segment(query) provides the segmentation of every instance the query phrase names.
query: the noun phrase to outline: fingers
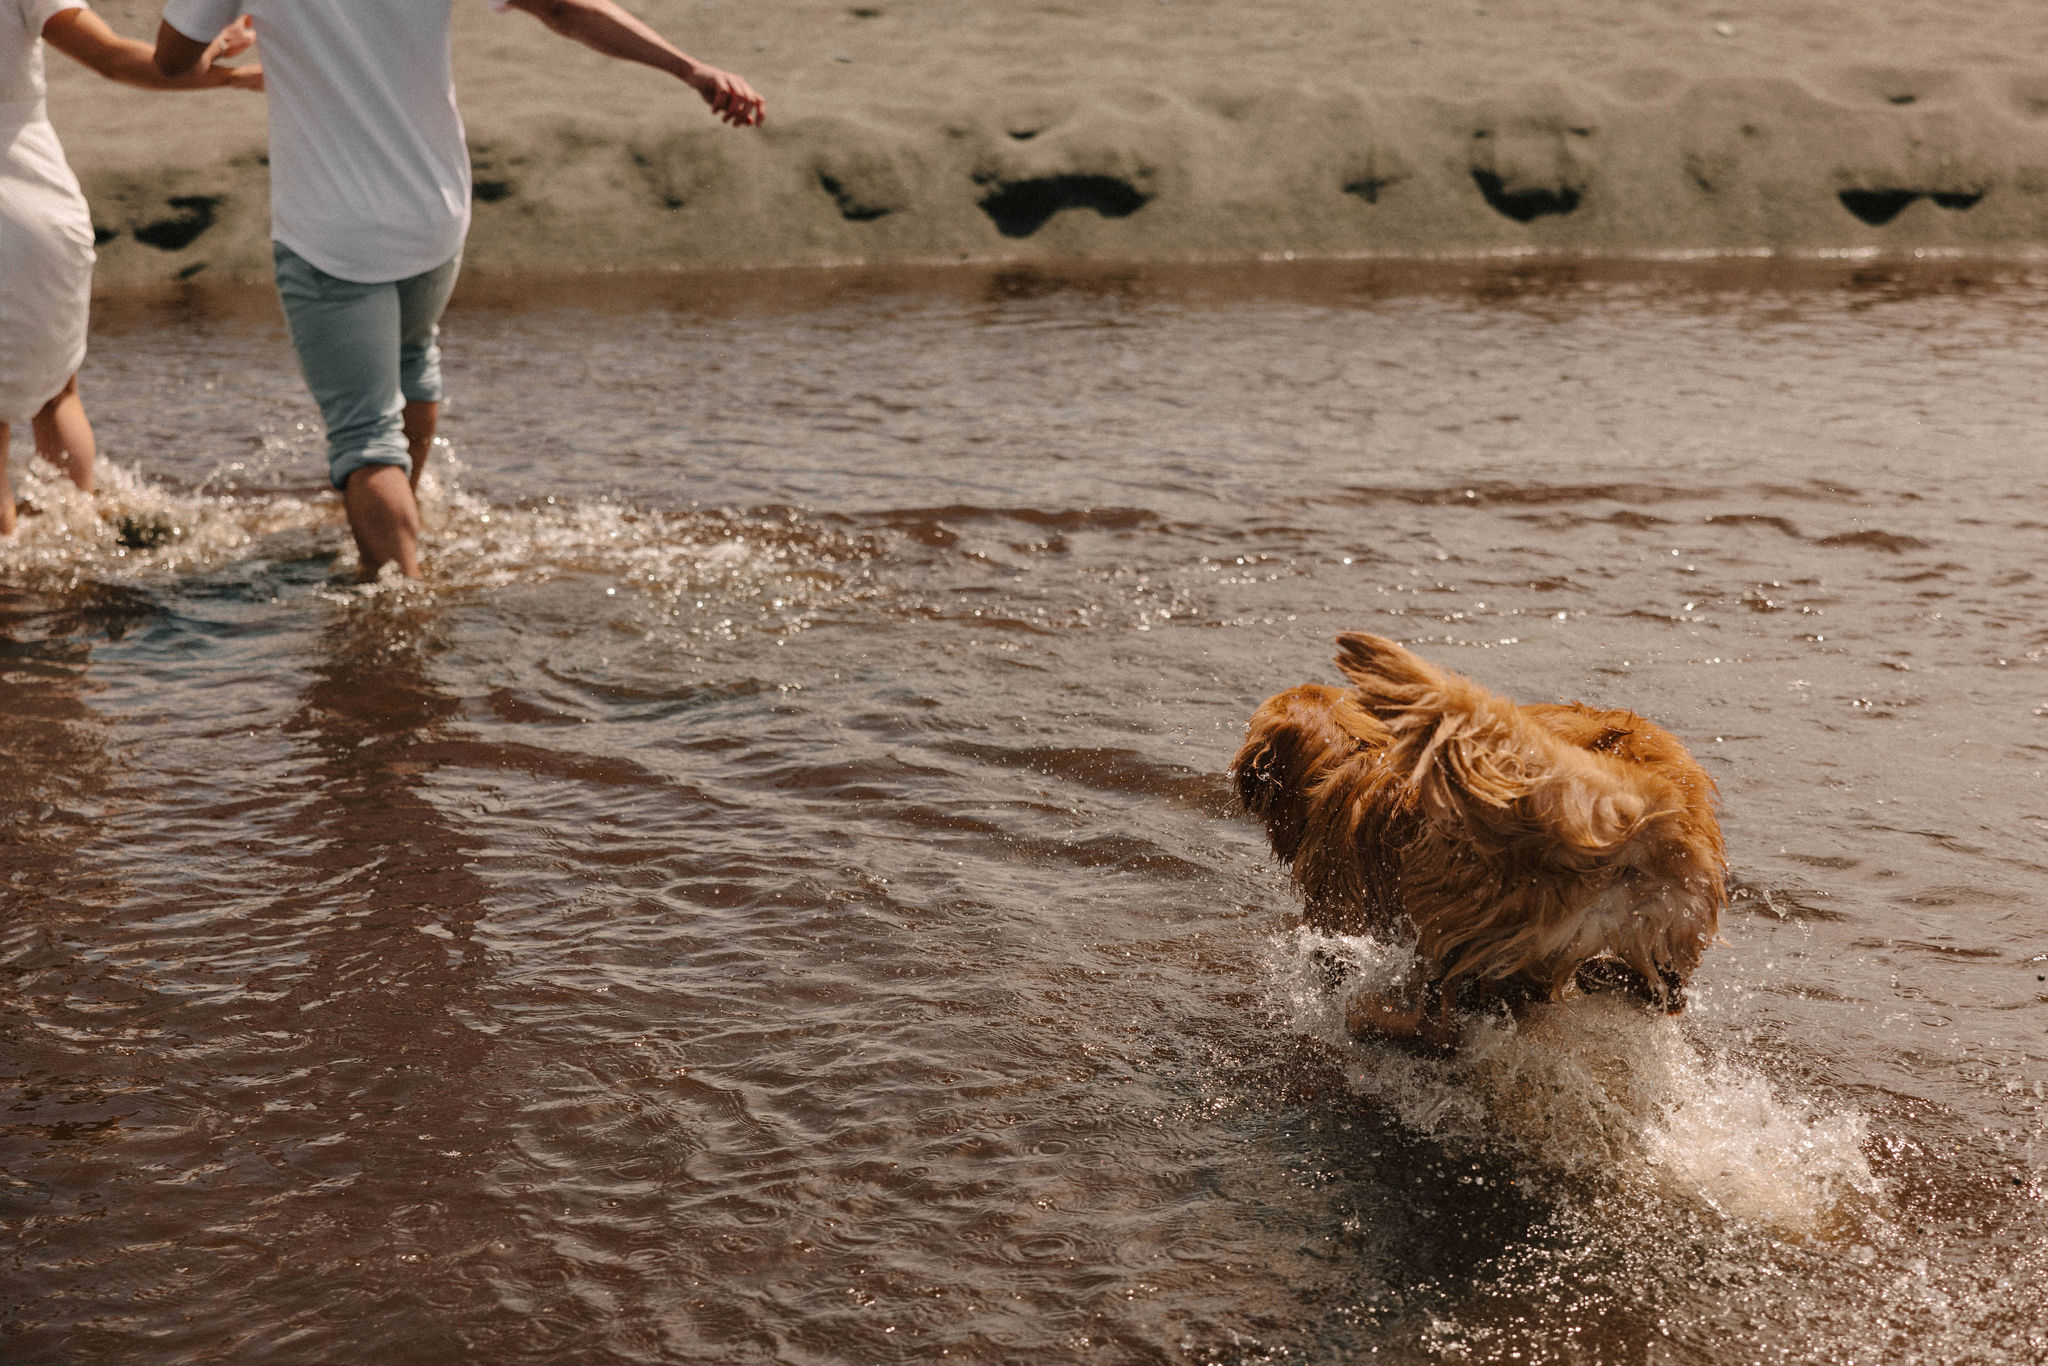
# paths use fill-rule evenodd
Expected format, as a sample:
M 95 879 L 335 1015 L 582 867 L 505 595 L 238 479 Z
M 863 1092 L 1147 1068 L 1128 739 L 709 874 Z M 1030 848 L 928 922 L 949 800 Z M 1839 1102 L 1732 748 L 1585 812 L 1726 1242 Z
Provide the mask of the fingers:
M 249 49 L 255 42 L 253 23 L 249 16 L 245 15 L 221 30 L 216 40 L 219 46 L 217 56 L 222 57 L 233 57 Z
M 765 101 L 741 78 L 732 74 L 707 68 L 703 71 L 704 83 L 698 88 L 716 116 L 731 126 L 740 127 L 759 126 L 765 117 Z

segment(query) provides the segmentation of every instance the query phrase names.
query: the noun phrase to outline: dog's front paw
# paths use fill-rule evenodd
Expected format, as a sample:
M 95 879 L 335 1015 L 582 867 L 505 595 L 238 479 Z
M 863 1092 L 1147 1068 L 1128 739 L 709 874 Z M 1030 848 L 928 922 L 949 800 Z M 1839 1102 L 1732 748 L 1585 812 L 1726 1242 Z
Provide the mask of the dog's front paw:
M 1426 1051 L 1450 1052 L 1458 1045 L 1460 1033 L 1451 1000 L 1433 988 L 1404 995 L 1392 995 L 1366 987 L 1352 996 L 1346 1007 L 1346 1026 L 1352 1037 L 1364 1040 L 1383 1040 Z
M 1666 968 L 1659 968 L 1657 982 L 1648 981 L 1640 972 L 1617 959 L 1603 957 L 1590 960 L 1579 967 L 1574 977 L 1574 984 L 1579 992 L 1588 995 L 1611 993 L 1628 996 L 1663 1014 L 1675 1016 L 1683 1013 L 1688 1005 L 1685 982 L 1678 974 Z

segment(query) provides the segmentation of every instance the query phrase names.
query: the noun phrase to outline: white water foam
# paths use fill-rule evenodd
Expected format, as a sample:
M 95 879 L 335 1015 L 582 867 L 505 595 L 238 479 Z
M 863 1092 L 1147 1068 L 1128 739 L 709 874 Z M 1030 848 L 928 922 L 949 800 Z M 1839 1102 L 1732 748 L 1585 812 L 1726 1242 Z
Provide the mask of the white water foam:
M 870 563 L 880 551 L 863 537 L 838 532 L 793 511 L 742 512 L 724 509 L 658 509 L 606 499 L 576 504 L 545 498 L 506 508 L 452 487 L 422 491 L 422 513 L 431 582 L 451 587 L 481 588 L 540 583 L 568 576 L 590 576 L 651 603 L 662 617 L 727 636 L 748 625 L 797 630 L 824 604 L 858 598 L 871 589 Z
M 314 554 L 342 527 L 340 504 L 282 496 L 248 498 L 179 491 L 161 486 L 112 461 L 98 462 L 96 494 L 83 494 L 44 460 L 14 461 L 16 489 L 34 511 L 19 518 L 15 535 L 0 539 L 0 572 L 12 582 L 52 589 L 88 580 L 125 583 L 190 574 L 252 557 L 276 558 Z
M 1344 1053 L 1353 1088 L 1396 1114 L 1403 1124 L 1453 1149 L 1501 1151 L 1525 1168 L 1653 1191 L 1788 1233 L 1824 1234 L 1852 1210 L 1882 1195 L 1863 1151 L 1867 1121 L 1853 1112 L 1831 1111 L 1780 1093 L 1760 1076 L 1728 1057 L 1706 1055 L 1687 1037 L 1682 1023 L 1610 994 L 1537 1007 L 1518 1021 L 1500 1015 L 1469 1019 L 1457 1050 L 1445 1057 L 1424 1056 L 1394 1045 L 1354 1040 L 1344 1027 L 1344 1002 L 1361 987 L 1393 985 L 1413 961 L 1409 948 L 1361 936 L 1334 936 L 1301 929 L 1275 938 L 1270 959 L 1270 1005 L 1285 1021 Z
M 419 486 L 426 581 L 354 585 L 357 560 L 339 499 L 324 495 L 216 494 L 168 489 L 113 461 L 99 462 L 97 494 L 83 494 L 44 461 L 16 462 L 19 490 L 33 510 L 0 545 L 0 576 L 22 586 L 56 591 L 88 582 L 142 585 L 168 582 L 234 565 L 332 557 L 327 583 L 315 591 L 338 601 L 415 597 L 538 584 L 575 576 L 599 579 L 647 612 L 696 634 L 732 635 L 743 629 L 800 630 L 821 607 L 871 593 L 876 544 L 790 511 L 654 510 L 610 499 L 574 504 L 545 497 L 510 507 L 494 504 L 459 487 L 459 461 L 444 451 Z

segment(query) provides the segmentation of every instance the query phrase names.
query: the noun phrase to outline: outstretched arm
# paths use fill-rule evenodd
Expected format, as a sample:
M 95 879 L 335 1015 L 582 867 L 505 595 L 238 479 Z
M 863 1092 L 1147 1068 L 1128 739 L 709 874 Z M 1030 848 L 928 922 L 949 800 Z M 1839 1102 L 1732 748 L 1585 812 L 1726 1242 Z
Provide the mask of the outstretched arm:
M 612 0 L 505 0 L 509 7 L 530 13 L 554 31 L 607 56 L 644 64 L 672 74 L 696 90 L 719 118 L 736 127 L 760 125 L 764 115 L 764 100 L 739 77 L 694 60 Z
M 53 47 L 101 75 L 117 82 L 151 90 L 185 90 L 233 87 L 261 91 L 262 73 L 259 65 L 236 68 L 214 65 L 215 59 L 239 54 L 253 44 L 253 33 L 246 19 L 230 26 L 208 44 L 194 44 L 205 58 L 174 78 L 158 69 L 149 45 L 119 36 L 94 12 L 83 7 L 59 11 L 45 23 L 41 35 Z

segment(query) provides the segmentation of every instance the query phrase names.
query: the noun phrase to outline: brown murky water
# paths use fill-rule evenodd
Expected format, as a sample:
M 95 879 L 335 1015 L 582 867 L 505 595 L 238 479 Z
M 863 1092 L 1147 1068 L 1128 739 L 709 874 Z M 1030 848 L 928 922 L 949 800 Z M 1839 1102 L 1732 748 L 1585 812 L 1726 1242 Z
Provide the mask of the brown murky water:
M 304 399 L 267 302 L 211 295 L 104 310 L 86 379 L 112 463 L 106 519 L 37 478 L 24 491 L 44 510 L 0 557 L 0 1356 L 11 1362 L 1757 1362 L 2038 1362 L 2048 1357 L 2048 455 L 2048 275 L 1965 269 L 1501 266 L 772 277 L 473 292 L 450 318 L 451 447 L 430 506 L 435 583 L 420 592 L 351 589 Z M 1342 1039 L 1323 961 L 1383 970 L 1393 945 L 1314 941 L 1219 774 L 1258 698 L 1328 670 L 1332 634 L 1379 630 L 1510 693 L 1636 707 L 1685 736 L 1722 783 L 1739 902 L 1680 1022 L 1577 1006 L 1519 1031 L 1475 1021 L 1457 1058 L 1430 1063 Z

